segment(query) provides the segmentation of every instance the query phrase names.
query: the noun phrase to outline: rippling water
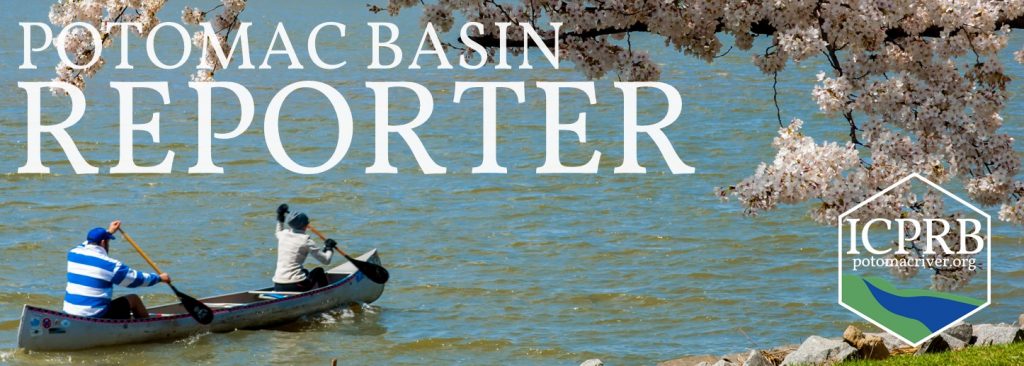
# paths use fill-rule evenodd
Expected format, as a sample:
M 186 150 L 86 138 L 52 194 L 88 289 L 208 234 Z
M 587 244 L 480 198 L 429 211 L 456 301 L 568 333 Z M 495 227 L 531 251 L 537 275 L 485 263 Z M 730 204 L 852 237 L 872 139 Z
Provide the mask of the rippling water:
M 750 64 L 750 53 L 733 51 L 709 65 L 663 48 L 659 40 L 634 37 L 634 44 L 655 50 L 653 57 L 663 63 L 662 81 L 675 85 L 683 96 L 684 115 L 667 132 L 684 161 L 697 168 L 697 175 L 670 175 L 650 140 L 641 139 L 641 162 L 651 170 L 647 175 L 613 175 L 610 170 L 621 161 L 621 96 L 608 79 L 597 82 L 599 104 L 591 107 L 575 97 L 563 97 L 563 120 L 588 111 L 588 143 L 582 145 L 563 133 L 563 162 L 583 163 L 595 148 L 604 154 L 599 175 L 534 175 L 544 159 L 543 93 L 531 85 L 538 80 L 583 80 L 572 70 L 495 71 L 365 70 L 370 58 L 368 21 L 397 21 L 402 25 L 406 64 L 419 37 L 415 10 L 393 18 L 368 13 L 361 5 L 346 9 L 325 1 L 302 2 L 302 11 L 290 12 L 282 2 L 254 2 L 243 16 L 253 22 L 254 63 L 262 59 L 273 21 L 283 18 L 300 53 L 309 29 L 324 20 L 348 23 L 348 38 L 324 42 L 332 51 L 321 56 L 348 60 L 349 66 L 337 71 L 284 70 L 286 58 L 277 58 L 272 72 L 234 71 L 218 73 L 218 80 L 243 82 L 255 96 L 257 119 L 243 137 L 214 143 L 214 158 L 227 174 L 190 176 L 183 172 L 195 162 L 195 96 L 186 86 L 189 70 L 162 71 L 137 61 L 134 73 L 108 68 L 88 83 L 88 113 L 71 131 L 84 156 L 104 171 L 117 162 L 117 101 L 108 81 L 171 80 L 171 104 L 163 107 L 153 93 L 136 96 L 136 120 L 161 111 L 161 144 L 152 144 L 144 134 L 137 137 L 137 161 L 156 163 L 168 149 L 176 152 L 174 175 L 75 176 L 54 141 L 44 138 L 44 157 L 55 174 L 43 176 L 13 174 L 25 159 L 25 95 L 15 82 L 50 80 L 56 55 L 37 56 L 40 71 L 20 71 L 22 37 L 17 21 L 45 21 L 48 1 L 32 1 L 0 14 L 3 24 L 0 125 L 0 207 L 6 214 L 0 224 L 0 364 L 190 362 L 207 364 L 294 363 L 325 364 L 336 357 L 348 364 L 485 363 L 522 364 L 573 364 L 594 356 L 615 364 L 650 363 L 683 355 L 728 352 L 802 341 L 809 334 L 835 335 L 858 318 L 835 304 L 834 229 L 813 224 L 801 205 L 754 218 L 744 217 L 738 204 L 718 202 L 712 188 L 738 182 L 771 156 L 770 142 L 777 129 L 769 79 Z M 198 335 L 185 340 L 66 353 L 29 353 L 14 350 L 19 316 L 23 303 L 59 308 L 64 289 L 64 252 L 82 239 L 86 230 L 117 218 L 186 292 L 202 296 L 268 285 L 275 265 L 274 208 L 283 200 L 310 214 L 315 224 L 354 253 L 377 247 L 393 276 L 383 297 L 369 311 L 342 310 L 314 316 L 283 329 Z M 333 84 L 345 95 L 356 115 L 354 143 L 341 165 L 324 174 L 306 177 L 289 173 L 272 161 L 263 141 L 261 117 L 271 96 L 286 84 L 307 78 Z M 373 98 L 364 81 L 418 81 L 433 91 L 436 107 L 431 120 L 417 130 L 434 160 L 450 169 L 447 175 L 423 176 L 402 141 L 393 137 L 391 162 L 401 170 L 398 175 L 365 175 L 362 170 L 373 162 Z M 318 164 L 334 150 L 334 115 L 318 95 L 300 93 L 288 99 L 282 115 L 282 137 L 290 154 L 302 164 Z M 497 154 L 508 175 L 470 175 L 480 158 L 480 92 L 468 94 L 463 104 L 452 104 L 453 80 L 526 80 L 528 88 L 525 105 L 511 104 L 511 93 L 501 93 Z M 994 223 L 993 305 L 971 321 L 1012 321 L 1024 306 L 1024 276 L 1018 227 Z M 811 62 L 792 66 L 779 77 L 783 119 L 801 117 L 815 137 L 844 140 L 843 122 L 820 115 L 808 95 L 821 64 Z M 394 121 L 409 120 L 415 113 L 412 93 L 392 96 Z M 227 97 L 217 112 L 216 131 L 231 130 L 238 103 Z M 1006 110 L 1006 129 L 1016 137 L 1023 133 L 1020 99 Z M 643 99 L 644 122 L 662 118 L 664 100 L 654 97 Z M 66 115 L 64 101 L 47 97 L 44 113 L 50 124 Z M 121 241 L 116 241 L 112 255 L 140 268 L 145 264 Z M 140 290 L 148 304 L 174 301 L 165 289 Z M 183 2 L 171 2 L 161 17 L 177 21 Z M 144 60 L 143 43 L 133 38 L 132 60 Z M 1019 65 L 1008 63 L 1013 75 L 1024 75 Z M 178 50 L 164 46 L 168 60 Z

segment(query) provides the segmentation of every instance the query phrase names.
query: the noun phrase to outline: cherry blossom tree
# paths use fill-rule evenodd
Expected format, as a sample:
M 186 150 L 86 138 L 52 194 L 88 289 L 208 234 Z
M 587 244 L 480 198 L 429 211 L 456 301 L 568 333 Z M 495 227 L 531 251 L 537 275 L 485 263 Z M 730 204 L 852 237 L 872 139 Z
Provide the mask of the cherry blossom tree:
M 829 67 L 820 71 L 810 95 L 830 119 L 824 120 L 850 137 L 844 141 L 816 141 L 800 132 L 803 123 L 798 117 L 785 124 L 780 112 L 775 159 L 759 165 L 751 176 L 731 186 L 715 190 L 721 197 L 734 197 L 752 215 L 786 204 L 813 202 L 810 214 L 818 223 L 833 224 L 841 213 L 914 171 L 941 185 L 955 179 L 964 186 L 971 199 L 986 206 L 1000 206 L 999 219 L 1024 224 L 1024 182 L 1017 179 L 1020 161 L 1010 136 L 1000 131 L 1010 78 L 998 56 L 1007 46 L 1010 29 L 1024 28 L 1024 2 L 987 0 L 635 0 L 393 0 L 367 6 L 374 12 L 420 11 L 422 23 L 432 23 L 439 31 L 452 33 L 456 18 L 487 24 L 531 22 L 549 44 L 554 44 L 554 32 L 543 24 L 561 21 L 560 56 L 589 78 L 601 78 L 611 73 L 624 80 L 657 80 L 661 70 L 646 50 L 633 47 L 630 36 L 642 33 L 663 39 L 667 48 L 709 62 L 733 47 L 750 51 L 757 36 L 771 38 L 769 47 L 757 51 L 751 62 L 763 73 L 775 76 L 789 64 L 822 57 Z M 137 33 L 144 35 L 158 22 L 155 15 L 167 0 L 60 0 L 51 11 L 51 21 L 59 26 L 82 20 L 98 25 L 117 21 L 139 21 L 143 26 Z M 865 218 L 941 213 L 941 200 L 922 198 L 907 190 L 897 190 L 857 212 Z M 225 46 L 246 4 L 244 0 L 225 0 L 208 10 L 184 8 L 182 20 L 193 25 L 213 17 L 220 46 Z M 964 286 L 972 274 L 962 270 L 934 269 L 933 284 L 942 289 Z M 80 71 L 58 65 L 58 79 L 80 86 L 103 65 Z M 65 47 L 84 61 L 91 57 L 89 34 L 77 34 Z M 498 27 L 485 27 L 484 32 L 471 38 L 493 54 L 499 45 Z M 520 27 L 510 27 L 508 45 L 522 45 L 524 35 Z M 195 80 L 209 80 L 222 65 L 212 59 L 213 68 L 193 75 Z M 472 56 L 471 50 L 457 43 L 446 43 L 452 50 Z M 102 34 L 105 47 L 117 30 Z M 1024 63 L 1024 51 L 1016 52 L 1016 61 Z
M 1001 205 L 999 219 L 1024 224 L 1024 184 L 1016 178 L 1021 163 L 1010 136 L 1000 132 L 1009 79 L 997 54 L 1007 46 L 1010 29 L 1024 27 L 1024 2 L 933 0 L 782 0 L 610 1 L 525 0 L 514 2 L 443 0 L 424 4 L 422 21 L 450 26 L 455 15 L 483 23 L 561 21 L 563 56 L 590 78 L 599 78 L 611 71 L 628 80 L 657 80 L 661 71 L 645 51 L 632 47 L 630 35 L 643 32 L 663 39 L 669 48 L 711 63 L 724 50 L 723 38 L 742 50 L 751 50 L 755 36 L 771 37 L 770 45 L 753 57 L 752 64 L 776 78 L 789 62 L 798 63 L 816 56 L 826 59 L 829 69 L 819 72 L 811 96 L 839 129 L 848 132 L 848 141 L 816 141 L 800 132 L 803 122 L 796 118 L 786 125 L 779 116 L 779 134 L 773 144 L 777 151 L 774 161 L 759 165 L 753 175 L 732 186 L 715 190 L 722 198 L 736 197 L 749 215 L 774 209 L 780 205 L 812 201 L 811 216 L 822 224 L 834 224 L 840 214 L 915 171 L 940 184 L 958 178 L 972 199 L 986 206 Z M 942 202 L 932 193 L 920 198 L 908 188 L 895 190 L 857 211 L 859 217 L 935 217 L 942 214 Z M 933 288 L 951 290 L 967 285 L 977 269 L 931 267 Z M 385 8 L 370 8 L 392 14 L 421 4 L 414 0 L 391 0 Z M 493 49 L 499 40 L 495 29 L 473 39 Z M 508 44 L 521 44 L 523 34 L 512 32 Z M 896 275 L 911 276 L 907 269 L 895 269 Z M 1017 62 L 1024 62 L 1024 50 L 1015 54 Z M 914 255 L 919 255 L 919 243 L 914 243 Z M 546 36 L 549 43 L 555 36 L 549 30 Z
M 92 33 L 81 27 L 73 28 L 63 42 L 63 46 L 68 55 L 72 55 L 75 66 L 88 65 L 97 51 L 94 45 L 99 44 L 105 48 L 112 45 L 115 37 L 126 28 L 141 37 L 146 37 L 161 21 L 156 15 L 166 4 L 167 0 L 59 0 L 49 11 L 49 21 L 55 25 L 66 26 L 76 22 L 90 23 L 98 31 L 101 38 L 97 43 Z M 209 21 L 215 32 L 212 39 L 206 39 L 202 31 L 197 31 L 193 38 L 193 45 L 206 49 L 207 61 L 211 68 L 198 70 L 193 76 L 194 81 L 212 80 L 214 72 L 226 66 L 221 63 L 212 47 L 219 46 L 223 50 L 228 49 L 227 41 L 230 37 L 232 31 L 240 26 L 239 15 L 246 7 L 246 0 L 223 0 L 206 10 L 186 7 L 182 10 L 182 21 L 193 25 Z M 85 79 L 94 75 L 106 64 L 102 56 L 89 67 L 82 69 L 62 62 L 56 66 L 57 77 L 53 80 L 66 82 L 81 88 L 85 88 Z M 138 26 L 110 26 L 115 23 L 138 23 Z M 63 92 L 60 88 L 54 92 Z
M 661 72 L 646 51 L 631 47 L 630 34 L 645 33 L 663 38 L 668 47 L 711 63 L 724 49 L 723 39 L 731 39 L 735 48 L 750 50 L 755 36 L 771 37 L 771 44 L 751 60 L 764 73 L 775 75 L 790 63 L 823 56 L 830 68 L 817 74 L 818 83 L 810 93 L 821 109 L 840 122 L 836 126 L 849 132 L 849 141 L 819 143 L 799 132 L 803 123 L 798 118 L 785 125 L 780 118 L 776 160 L 760 166 L 750 178 L 720 191 L 721 195 L 735 195 L 751 214 L 775 208 L 779 204 L 817 200 L 812 217 L 823 223 L 833 223 L 839 214 L 911 172 L 918 172 L 939 183 L 960 177 L 972 198 L 985 205 L 1002 205 L 1001 219 L 1024 223 L 1024 207 L 1019 204 L 1024 184 L 1014 179 L 1020 166 L 1009 136 L 999 132 L 1009 79 L 997 54 L 1007 46 L 1009 29 L 1024 27 L 1024 2 L 929 0 L 856 0 L 834 1 L 789 0 L 605 1 L 525 0 L 514 2 L 446 0 L 423 4 L 423 23 L 431 22 L 448 31 L 456 15 L 477 23 L 561 21 L 563 56 L 590 78 L 599 78 L 613 71 L 626 80 L 654 80 Z M 371 6 L 371 10 L 395 14 L 405 8 L 422 6 L 417 0 L 391 0 L 385 8 Z M 495 26 L 473 39 L 493 50 L 499 40 Z M 522 44 L 523 31 L 511 27 L 508 44 Z M 894 202 L 880 211 L 907 208 L 909 202 Z M 1016 53 L 1017 61 L 1024 61 L 1023 51 Z M 549 42 L 555 37 L 549 29 L 546 35 Z

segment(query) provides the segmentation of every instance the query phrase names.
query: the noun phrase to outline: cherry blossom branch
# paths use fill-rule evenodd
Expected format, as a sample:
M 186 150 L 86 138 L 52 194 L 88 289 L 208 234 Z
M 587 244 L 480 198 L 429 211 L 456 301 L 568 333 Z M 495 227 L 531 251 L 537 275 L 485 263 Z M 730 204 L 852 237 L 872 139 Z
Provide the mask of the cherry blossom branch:
M 650 32 L 650 26 L 643 22 L 637 22 L 625 27 L 618 26 L 574 31 L 562 33 L 560 37 L 589 38 L 594 38 L 609 35 L 621 34 L 631 32 Z M 767 20 L 762 20 L 751 24 L 749 31 L 755 35 L 776 35 L 777 29 Z M 493 35 L 472 36 L 469 38 L 485 47 L 500 47 L 500 39 Z M 901 28 L 891 28 L 886 30 L 886 41 L 890 42 L 912 36 L 913 34 Z M 1006 26 L 1013 29 L 1024 29 L 1024 17 L 1000 20 L 995 23 L 997 29 Z M 915 35 L 930 38 L 941 37 L 945 31 L 943 27 L 931 26 Z M 543 38 L 543 43 L 548 47 L 553 47 L 556 41 L 553 37 Z M 523 44 L 523 39 L 507 39 L 507 44 Z M 725 26 L 721 19 L 715 33 L 725 31 Z M 957 35 L 962 29 L 958 28 L 950 31 L 949 35 Z M 532 42 L 529 47 L 537 47 Z M 589 10 L 597 10 L 595 7 Z
M 777 120 L 780 128 L 784 128 L 785 127 L 782 121 L 781 113 L 781 109 L 778 100 L 778 92 L 777 88 L 778 80 L 778 73 L 777 71 L 773 73 L 773 82 L 772 86 L 773 92 L 773 100 L 776 111 L 777 116 Z
M 609 35 L 625 34 L 632 32 L 649 32 L 648 26 L 643 23 L 635 23 L 631 26 L 627 27 L 614 27 L 598 29 L 593 29 L 580 32 L 573 31 L 561 33 L 560 37 L 565 38 L 573 38 L 586 39 Z M 478 43 L 484 47 L 499 47 L 501 40 L 493 35 L 470 36 L 469 38 Z M 550 48 L 555 46 L 555 38 L 543 38 L 543 43 Z M 523 39 L 508 39 L 507 44 L 512 45 L 523 44 Z M 531 43 L 529 47 L 536 47 L 536 43 Z

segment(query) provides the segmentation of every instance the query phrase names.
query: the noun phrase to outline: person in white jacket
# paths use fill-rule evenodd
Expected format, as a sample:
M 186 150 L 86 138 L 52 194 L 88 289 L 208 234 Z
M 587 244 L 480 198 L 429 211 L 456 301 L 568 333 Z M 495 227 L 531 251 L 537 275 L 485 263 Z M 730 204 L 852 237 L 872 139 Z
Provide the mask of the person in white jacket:
M 273 279 L 275 291 L 301 292 L 328 285 L 328 279 L 323 267 L 318 267 L 310 271 L 303 267 L 307 256 L 311 256 L 324 264 L 329 264 L 333 255 L 333 250 L 337 244 L 335 240 L 328 238 L 321 247 L 316 244 L 305 231 L 309 224 L 308 216 L 301 212 L 291 213 L 287 204 L 281 204 L 277 210 L 276 237 L 278 241 L 277 266 Z

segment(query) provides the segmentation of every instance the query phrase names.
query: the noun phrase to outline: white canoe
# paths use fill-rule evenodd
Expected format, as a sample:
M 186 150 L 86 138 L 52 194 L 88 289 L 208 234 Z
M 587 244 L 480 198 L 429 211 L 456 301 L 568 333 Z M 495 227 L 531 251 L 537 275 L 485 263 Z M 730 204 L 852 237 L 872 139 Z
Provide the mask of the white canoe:
M 199 299 L 214 310 L 214 321 L 207 325 L 198 324 L 178 303 L 149 308 L 152 318 L 136 320 L 116 320 L 82 317 L 28 305 L 24 306 L 18 337 L 18 347 L 34 351 L 57 351 L 78 350 L 106 346 L 183 338 L 194 334 L 206 332 L 228 332 L 240 329 L 254 329 L 289 323 L 305 315 L 319 313 L 346 305 L 373 302 L 381 296 L 385 286 L 368 279 L 350 263 L 346 262 L 327 271 L 331 285 L 302 293 L 274 293 L 271 288 L 229 294 Z M 364 261 L 381 264 L 375 249 L 357 257 Z

